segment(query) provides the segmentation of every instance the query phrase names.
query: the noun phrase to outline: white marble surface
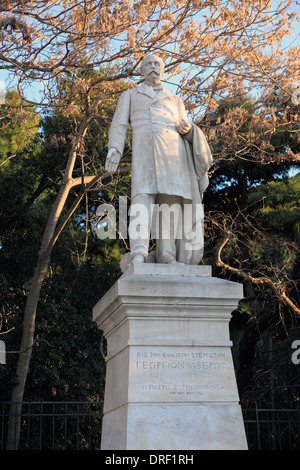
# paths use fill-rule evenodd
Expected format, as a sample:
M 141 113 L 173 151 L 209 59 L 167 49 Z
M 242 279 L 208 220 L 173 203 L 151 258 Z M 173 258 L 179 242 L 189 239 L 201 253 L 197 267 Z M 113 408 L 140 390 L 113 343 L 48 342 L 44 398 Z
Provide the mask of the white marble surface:
M 190 277 L 210 277 L 212 272 L 211 270 L 211 266 L 201 265 L 191 265 L 177 264 L 143 263 L 135 263 L 130 265 L 121 277 L 124 278 L 133 275 L 168 276 L 174 276 L 181 277 L 179 276 Z
M 199 155 L 194 164 L 190 169 L 184 141 L 188 136 L 191 125 L 181 97 L 165 89 L 160 83 L 164 73 L 163 64 L 155 60 L 158 69 L 157 76 L 148 73 L 144 66 L 142 72 L 144 82 L 136 87 L 131 88 L 122 93 L 119 99 L 109 131 L 109 150 L 106 162 L 106 169 L 111 172 L 116 171 L 124 148 L 128 125 L 130 123 L 133 135 L 132 144 L 132 172 L 131 193 L 132 197 L 141 194 L 159 194 L 177 195 L 187 199 L 192 199 L 192 191 L 190 179 L 190 172 L 197 172 L 198 179 L 206 181 L 199 187 L 202 194 L 208 184 L 207 172 L 212 164 L 212 155 L 204 134 L 199 128 L 195 127 L 199 141 Z M 145 65 L 157 57 L 149 54 L 144 61 Z M 154 85 L 159 85 L 159 90 L 153 90 Z
M 109 449 L 246 449 L 246 443 L 232 359 L 228 324 L 233 310 L 242 296 L 242 285 L 211 277 L 209 266 L 178 266 L 177 274 L 173 266 L 141 264 L 126 272 L 94 308 L 94 319 L 107 338 L 107 366 L 102 449 Z
M 242 419 L 241 410 L 238 404 L 207 404 L 177 404 L 173 406 L 166 404 L 145 405 L 128 404 L 114 410 L 106 415 L 104 425 L 107 429 L 102 441 L 102 447 L 108 450 L 126 449 L 130 450 L 247 450 L 247 446 L 244 431 L 241 425 Z M 126 428 L 127 432 L 123 433 L 122 428 Z
M 184 236 L 175 235 L 166 238 L 161 236 L 154 237 L 152 232 L 152 238 L 156 238 L 156 260 L 164 264 L 174 260 L 195 265 L 199 264 L 202 257 L 204 240 L 202 226 L 203 215 L 202 196 L 208 185 L 208 171 L 214 161 L 204 133 L 197 125 L 190 123 L 182 98 L 164 88 L 161 82 L 164 72 L 164 65 L 162 59 L 155 55 L 149 54 L 143 60 L 141 70 L 144 80 L 140 85 L 128 89 L 121 94 L 114 114 L 109 133 L 109 150 L 107 155 L 105 169 L 112 173 L 116 171 L 123 153 L 129 122 L 131 127 L 132 135 L 131 209 L 135 206 L 143 206 L 149 216 L 144 216 L 139 230 L 135 230 L 135 236 L 129 235 L 131 256 L 147 258 L 149 250 L 149 236 L 152 225 L 152 212 L 149 210 L 155 199 L 159 198 L 159 204 L 166 204 L 170 206 L 177 201 L 181 206 L 188 205 L 193 209 L 188 217 L 183 217 Z M 131 219 L 130 230 L 136 225 Z M 166 228 L 166 219 L 162 228 Z

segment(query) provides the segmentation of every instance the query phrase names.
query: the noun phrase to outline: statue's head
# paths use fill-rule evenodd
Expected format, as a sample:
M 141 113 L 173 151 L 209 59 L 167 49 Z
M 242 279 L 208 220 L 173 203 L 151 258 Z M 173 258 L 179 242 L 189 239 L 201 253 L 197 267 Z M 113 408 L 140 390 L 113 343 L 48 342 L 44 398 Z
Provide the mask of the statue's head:
M 146 56 L 145 57 L 141 63 L 141 71 L 144 78 L 150 82 L 160 82 L 161 79 L 164 73 L 164 65 L 163 61 L 159 56 L 150 54 Z

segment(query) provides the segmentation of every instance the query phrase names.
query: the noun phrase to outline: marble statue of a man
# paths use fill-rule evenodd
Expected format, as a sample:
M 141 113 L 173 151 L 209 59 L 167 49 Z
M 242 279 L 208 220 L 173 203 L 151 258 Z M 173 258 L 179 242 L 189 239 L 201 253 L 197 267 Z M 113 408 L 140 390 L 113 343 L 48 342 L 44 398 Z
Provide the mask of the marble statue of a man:
M 119 99 L 109 132 L 109 149 L 106 161 L 106 170 L 113 173 L 117 170 L 123 151 L 129 122 L 133 134 L 132 151 L 131 210 L 130 215 L 129 233 L 132 262 L 146 262 L 148 257 L 150 229 L 153 225 L 153 208 L 166 207 L 182 208 L 182 212 L 174 210 L 173 219 L 170 221 L 170 210 L 161 211 L 162 216 L 161 225 L 169 228 L 167 237 L 156 234 L 156 263 L 173 263 L 198 264 L 203 254 L 203 237 L 202 224 L 203 220 L 202 195 L 208 184 L 207 172 L 212 163 L 212 156 L 203 132 L 195 125 L 190 123 L 182 99 L 162 86 L 161 81 L 164 71 L 164 64 L 157 55 L 147 55 L 140 66 L 144 80 L 141 85 L 123 92 Z M 133 236 L 130 229 L 134 219 L 133 207 L 144 207 L 146 216 L 140 221 L 138 233 Z M 181 229 L 188 226 L 188 230 Z

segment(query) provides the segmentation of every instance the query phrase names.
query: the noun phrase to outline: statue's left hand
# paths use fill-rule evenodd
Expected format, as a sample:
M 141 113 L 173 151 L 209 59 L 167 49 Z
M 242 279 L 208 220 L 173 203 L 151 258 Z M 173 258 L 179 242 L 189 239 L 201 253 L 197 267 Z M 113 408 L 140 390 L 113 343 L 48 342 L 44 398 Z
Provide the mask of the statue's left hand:
M 177 127 L 179 133 L 181 134 L 185 134 L 190 130 L 191 126 L 191 124 L 187 121 L 185 119 L 181 119 Z

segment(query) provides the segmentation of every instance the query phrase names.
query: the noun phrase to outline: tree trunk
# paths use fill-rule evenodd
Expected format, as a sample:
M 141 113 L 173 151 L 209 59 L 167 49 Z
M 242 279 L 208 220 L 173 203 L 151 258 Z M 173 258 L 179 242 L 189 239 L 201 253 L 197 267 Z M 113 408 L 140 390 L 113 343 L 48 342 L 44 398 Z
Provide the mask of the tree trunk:
M 28 373 L 34 340 L 36 312 L 41 289 L 44 280 L 47 273 L 50 261 L 50 255 L 55 242 L 53 238 L 57 224 L 70 190 L 73 185 L 72 175 L 78 149 L 80 146 L 90 120 L 89 116 L 85 115 L 81 124 L 78 134 L 74 140 L 69 156 L 62 183 L 58 194 L 47 223 L 44 233 L 41 245 L 38 262 L 31 282 L 25 308 L 21 345 L 16 373 L 18 383 L 12 390 L 9 418 L 7 443 L 6 450 L 17 450 L 19 445 L 22 402 Z
M 40 255 L 31 284 L 26 304 L 23 325 L 21 348 L 16 372 L 18 383 L 14 388 L 12 392 L 9 415 L 9 423 L 6 450 L 17 450 L 19 443 L 20 426 L 21 420 L 21 409 L 25 385 L 29 367 L 34 339 L 35 325 L 36 311 L 41 288 L 48 269 L 50 259 Z

